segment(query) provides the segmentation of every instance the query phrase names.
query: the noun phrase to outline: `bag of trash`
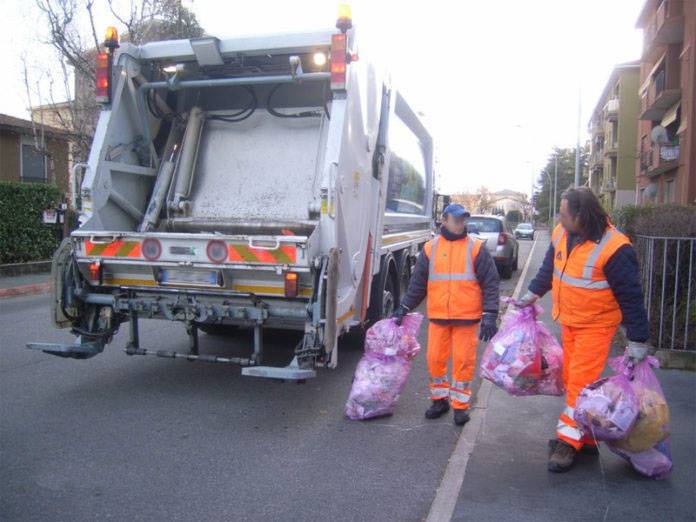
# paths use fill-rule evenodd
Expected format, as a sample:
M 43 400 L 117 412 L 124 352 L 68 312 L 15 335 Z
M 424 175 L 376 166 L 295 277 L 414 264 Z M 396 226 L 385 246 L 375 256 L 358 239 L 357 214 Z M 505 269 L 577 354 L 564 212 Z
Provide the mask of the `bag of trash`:
M 670 434 L 670 412 L 663 392 L 652 368 L 659 368 L 659 362 L 651 355 L 634 366 L 629 361 L 628 354 L 612 359 L 609 363 L 614 371 L 626 375 L 639 403 L 638 415 L 635 422 L 625 438 L 607 443 L 610 450 L 630 462 L 636 471 L 649 477 L 658 479 L 666 477 L 672 469 L 671 451 L 668 438 Z
M 536 319 L 544 310 L 536 304 L 521 308 L 509 307 L 504 317 L 499 331 L 489 342 L 483 354 L 480 366 L 482 377 L 492 382 L 512 395 L 559 395 L 563 394 L 562 371 L 562 349 L 555 338 L 541 322 Z
M 667 477 L 671 471 L 673 465 L 671 455 L 670 442 L 669 437 L 658 443 L 653 447 L 641 452 L 631 452 L 620 448 L 612 443 L 608 443 L 607 445 L 611 451 L 628 461 L 636 471 L 645 476 L 655 479 L 663 479 Z
M 401 391 L 410 372 L 412 361 L 421 348 L 416 336 L 424 316 L 418 313 L 411 313 L 404 316 L 401 326 L 397 325 L 394 319 L 387 319 L 376 322 L 367 332 L 365 343 L 365 353 L 357 365 L 352 386 L 345 410 L 345 414 L 349 419 L 360 420 L 389 415 L 393 413 Z
M 579 426 L 585 433 L 590 433 L 597 441 L 614 441 L 627 437 L 638 416 L 639 410 L 639 402 L 628 378 L 623 372 L 613 376 L 601 379 L 585 387 L 581 392 L 576 403 L 574 417 Z
M 614 443 L 619 448 L 635 453 L 650 449 L 670 435 L 670 411 L 659 383 L 653 369 L 659 367 L 659 362 L 651 355 L 631 368 L 626 355 L 609 361 L 611 366 L 615 371 L 627 372 L 630 376 L 629 380 L 639 402 L 639 410 L 636 422 L 626 437 Z

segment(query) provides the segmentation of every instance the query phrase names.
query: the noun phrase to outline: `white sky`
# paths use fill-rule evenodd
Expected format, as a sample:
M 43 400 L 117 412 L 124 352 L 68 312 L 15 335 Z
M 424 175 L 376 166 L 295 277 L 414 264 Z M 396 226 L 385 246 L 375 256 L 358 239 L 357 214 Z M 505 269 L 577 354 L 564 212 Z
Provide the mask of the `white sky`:
M 644 0 L 458 0 L 403 1 L 385 0 L 353 0 L 353 20 L 358 29 L 361 58 L 386 63 L 397 85 L 425 117 L 437 142 L 439 187 L 444 192 L 461 192 L 485 185 L 494 190 L 507 189 L 530 192 L 533 171 L 543 166 L 553 146 L 574 146 L 576 140 L 578 96 L 582 92 L 582 141 L 586 138 L 586 124 L 614 64 L 640 58 L 642 34 L 633 27 Z M 339 2 L 331 0 L 255 0 L 247 3 L 215 0 L 184 0 L 184 5 L 193 9 L 206 32 L 219 37 L 333 26 Z M 44 24 L 32 0 L 0 0 L 4 16 L 0 21 L 0 69 L 4 74 L 0 86 L 0 112 L 20 117 L 28 117 L 21 58 L 25 54 L 33 77 L 32 90 L 47 96 L 48 87 L 39 70 L 56 60 L 46 44 Z M 107 0 L 97 0 L 97 27 L 100 38 L 106 25 L 116 25 L 105 8 Z

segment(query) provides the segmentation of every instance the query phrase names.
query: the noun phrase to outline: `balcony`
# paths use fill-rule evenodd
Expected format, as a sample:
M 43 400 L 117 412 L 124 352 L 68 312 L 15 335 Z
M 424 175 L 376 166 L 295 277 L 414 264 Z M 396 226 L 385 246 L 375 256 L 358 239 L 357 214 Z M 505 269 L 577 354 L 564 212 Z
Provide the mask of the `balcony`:
M 663 0 L 657 8 L 653 16 L 647 21 L 643 27 L 643 57 L 645 61 L 651 61 L 656 58 L 656 54 L 660 52 L 662 45 L 667 45 L 682 42 L 684 34 L 683 0 Z
M 681 99 L 679 52 L 676 46 L 670 46 L 662 59 L 656 65 L 641 89 L 641 120 L 661 121 L 668 109 Z
M 684 32 L 683 0 L 664 0 L 658 7 L 655 16 L 655 33 L 654 38 L 656 43 L 663 44 L 672 44 L 681 42 L 683 40 Z
M 608 100 L 604 107 L 604 112 L 608 121 L 614 121 L 618 120 L 619 110 L 619 98 L 613 98 Z
M 679 145 L 663 145 L 653 144 L 649 148 L 642 150 L 640 154 L 640 161 L 641 173 L 650 177 L 662 174 L 671 170 L 676 169 L 679 165 L 679 161 L 680 149 Z

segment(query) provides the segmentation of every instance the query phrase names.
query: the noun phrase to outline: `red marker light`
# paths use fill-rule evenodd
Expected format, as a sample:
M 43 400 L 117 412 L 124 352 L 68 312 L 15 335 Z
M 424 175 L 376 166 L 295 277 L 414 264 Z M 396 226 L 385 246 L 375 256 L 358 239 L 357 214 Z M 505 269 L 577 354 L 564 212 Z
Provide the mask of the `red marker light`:
M 287 272 L 285 275 L 285 281 L 284 286 L 285 296 L 291 298 L 297 297 L 298 293 L 298 274 L 293 272 Z
M 96 56 L 96 79 L 96 87 L 95 91 L 96 97 L 96 102 L 105 104 L 110 102 L 110 55 L 106 52 L 99 52 Z
M 346 85 L 347 47 L 346 34 L 332 34 L 331 56 L 330 63 L 331 89 L 338 90 L 345 89 Z

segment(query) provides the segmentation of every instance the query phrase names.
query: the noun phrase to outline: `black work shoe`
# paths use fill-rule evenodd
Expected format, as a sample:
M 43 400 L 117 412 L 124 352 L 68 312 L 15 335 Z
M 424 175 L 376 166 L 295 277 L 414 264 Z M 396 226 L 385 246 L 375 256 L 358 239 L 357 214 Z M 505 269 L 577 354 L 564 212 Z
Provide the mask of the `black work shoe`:
M 599 445 L 594 445 L 584 444 L 579 451 L 580 454 L 591 456 L 599 456 Z M 549 449 L 549 455 L 551 455 L 558 441 L 559 440 L 554 438 L 548 441 Z
M 458 426 L 462 426 L 468 422 L 470 418 L 468 411 L 463 409 L 454 409 L 454 424 Z
M 434 419 L 438 418 L 444 414 L 449 410 L 449 403 L 447 399 L 438 399 L 432 401 L 432 404 L 425 413 L 425 417 L 428 419 Z
M 548 471 L 559 473 L 567 471 L 572 467 L 577 452 L 573 446 L 561 440 L 557 440 L 550 454 L 548 462 Z

